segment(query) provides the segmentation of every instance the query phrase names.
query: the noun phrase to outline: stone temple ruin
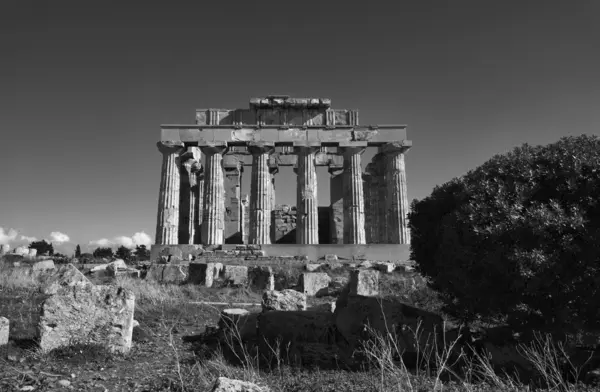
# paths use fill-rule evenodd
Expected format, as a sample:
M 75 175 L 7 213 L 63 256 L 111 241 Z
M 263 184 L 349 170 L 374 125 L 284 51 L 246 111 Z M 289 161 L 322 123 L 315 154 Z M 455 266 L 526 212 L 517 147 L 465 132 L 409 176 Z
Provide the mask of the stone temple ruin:
M 258 244 L 269 255 L 317 258 L 330 253 L 342 256 L 360 256 L 372 259 L 392 259 L 407 255 L 410 239 L 407 223 L 408 202 L 404 155 L 413 144 L 406 138 L 406 125 L 359 125 L 357 110 L 332 109 L 330 99 L 314 98 L 291 98 L 287 96 L 268 96 L 264 98 L 251 98 L 248 109 L 197 109 L 195 125 L 162 125 L 158 149 L 163 154 L 155 243 L 152 249 L 153 259 L 177 248 L 190 250 L 198 248 L 235 249 L 235 244 Z M 296 207 L 275 206 L 275 176 L 280 166 L 292 166 L 297 176 Z M 317 166 L 326 166 L 330 174 L 330 206 L 318 207 Z M 243 173 L 246 166 L 252 166 L 249 201 L 240 194 Z M 367 148 L 377 149 L 377 153 L 363 172 L 360 158 Z

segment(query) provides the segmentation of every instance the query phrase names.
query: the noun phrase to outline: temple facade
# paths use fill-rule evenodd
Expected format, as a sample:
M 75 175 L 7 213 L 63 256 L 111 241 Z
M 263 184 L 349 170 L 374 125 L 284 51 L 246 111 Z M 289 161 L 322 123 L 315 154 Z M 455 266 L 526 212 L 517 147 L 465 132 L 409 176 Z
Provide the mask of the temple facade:
M 406 125 L 359 125 L 357 110 L 332 109 L 330 99 L 310 98 L 291 98 L 286 95 L 251 99 L 248 109 L 200 109 L 196 111 L 196 123 L 189 125 L 162 125 L 158 148 L 162 155 L 162 163 L 155 245 L 275 244 L 283 238 L 289 243 L 291 230 L 296 244 L 410 244 L 410 235 L 407 223 L 408 202 L 404 154 L 413 146 L 406 136 Z M 281 166 L 292 166 L 296 175 L 296 208 L 287 206 L 284 212 L 275 206 L 275 176 Z M 317 166 L 326 166 L 330 174 L 330 206 L 318 206 Z M 242 198 L 241 189 L 244 167 L 251 167 L 249 198 Z M 361 159 L 366 148 L 376 149 L 377 153 L 363 172 Z M 285 226 L 285 235 L 277 232 L 281 225 Z

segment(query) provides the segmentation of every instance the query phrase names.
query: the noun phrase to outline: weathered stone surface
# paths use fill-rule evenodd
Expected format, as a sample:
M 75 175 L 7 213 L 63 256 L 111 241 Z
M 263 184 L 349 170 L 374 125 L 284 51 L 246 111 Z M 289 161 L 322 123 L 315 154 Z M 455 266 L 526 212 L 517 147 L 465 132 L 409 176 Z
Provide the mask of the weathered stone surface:
M 189 266 L 182 264 L 171 264 L 167 265 L 161 264 L 154 264 L 149 267 L 147 272 L 146 279 L 151 279 L 159 282 L 168 283 L 180 283 L 184 282 L 187 278 Z
M 327 292 L 327 288 L 331 280 L 331 279 L 327 273 L 310 272 L 301 274 L 299 284 L 302 292 L 309 296 L 313 296 L 326 293 Z
M 110 263 L 109 262 L 106 266 L 106 271 L 112 276 L 116 276 L 117 273 L 122 270 L 127 270 L 128 268 L 124 260 L 120 259 L 116 259 Z
M 237 380 L 231 379 L 224 377 L 219 377 L 216 381 L 211 391 L 212 392 L 270 392 L 270 389 L 267 387 L 260 387 L 253 383 Z
M 338 260 L 338 256 L 335 254 L 326 254 L 325 257 L 325 261 L 328 263 L 333 262 L 337 262 Z
M 9 337 L 10 323 L 8 319 L 0 316 L 0 346 L 8 344 Z
M 245 285 L 248 283 L 248 267 L 239 265 L 226 265 L 224 268 L 224 279 L 226 283 L 238 286 Z
M 248 268 L 248 277 L 251 287 L 260 290 L 264 290 L 271 291 L 275 289 L 275 277 L 272 268 L 269 266 L 256 266 Z
M 261 304 L 263 312 L 276 310 L 277 311 L 299 311 L 306 310 L 307 306 L 307 299 L 305 294 L 292 289 L 287 289 L 280 291 L 264 291 Z
M 223 270 L 223 265 L 220 263 L 189 263 L 189 271 L 188 282 L 195 284 L 199 284 L 208 287 L 213 287 L 214 281 L 219 278 L 219 276 Z
M 29 250 L 28 248 L 24 246 L 20 246 L 15 249 L 14 253 L 20 255 L 25 256 L 29 255 Z
M 391 273 L 395 270 L 396 266 L 394 263 L 379 262 L 374 265 L 374 267 L 379 271 L 385 273 Z
M 379 283 L 379 271 L 369 270 L 364 270 L 358 269 L 350 271 L 349 292 L 351 295 L 374 296 L 378 295 Z
M 59 347 L 72 345 L 77 343 L 102 345 L 110 351 L 125 353 L 129 352 L 131 345 L 135 297 L 131 291 L 120 287 L 90 285 L 83 287 L 68 287 L 62 288 L 55 294 L 46 299 L 43 303 L 38 326 L 39 346 L 45 352 Z
M 378 298 L 352 295 L 346 295 L 339 298 L 336 304 L 335 317 L 335 322 L 338 330 L 350 345 L 350 349 L 358 347 L 362 341 L 372 336 L 369 328 L 376 333 L 386 336 L 390 334 L 398 336 L 397 343 L 400 349 L 407 353 L 426 352 L 426 347 L 431 347 L 435 339 L 440 339 L 443 333 L 443 319 L 438 315 L 402 303 L 394 299 L 382 299 Z M 418 329 L 420 333 L 416 333 Z
M 93 285 L 73 264 L 66 264 L 68 265 L 61 266 L 54 272 L 46 278 L 40 288 L 40 292 L 48 295 L 57 293 L 61 288 L 72 287 L 85 287 Z
M 274 152 L 274 148 L 273 144 L 261 144 L 253 143 L 249 145 L 249 149 L 253 156 L 250 202 L 250 225 L 249 242 L 252 244 L 270 244 L 271 228 L 271 211 L 272 207 L 271 202 L 272 184 L 270 170 L 268 164 L 270 154 Z
M 31 258 L 35 257 L 37 254 L 37 249 L 33 248 L 29 249 L 28 250 L 28 256 Z
M 310 263 L 305 265 L 305 269 L 309 272 L 314 272 L 320 269 L 323 265 L 324 264 L 312 264 Z
M 373 262 L 369 261 L 370 260 L 366 260 L 362 262 L 358 265 L 358 268 L 366 268 L 364 269 L 372 268 L 373 266 Z
M 39 261 L 33 264 L 31 268 L 32 269 L 32 273 L 37 273 L 49 270 L 54 269 L 56 268 L 54 263 L 52 259 L 48 260 L 45 260 Z
M 10 252 L 10 245 L 6 244 L 4 244 L 0 246 L 0 255 L 6 254 Z

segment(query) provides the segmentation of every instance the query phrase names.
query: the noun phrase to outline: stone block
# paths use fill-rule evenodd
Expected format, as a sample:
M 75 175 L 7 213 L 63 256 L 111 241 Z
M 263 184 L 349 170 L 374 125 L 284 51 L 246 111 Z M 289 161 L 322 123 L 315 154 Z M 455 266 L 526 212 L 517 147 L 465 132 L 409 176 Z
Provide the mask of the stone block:
M 224 279 L 226 283 L 238 286 L 246 285 L 248 282 L 248 266 L 232 265 L 226 265 L 224 268 Z
M 149 267 L 147 272 L 146 279 L 149 279 L 164 283 L 181 283 L 187 280 L 189 265 L 177 264 L 173 265 L 169 264 L 154 264 Z
M 305 269 L 309 272 L 314 272 L 321 268 L 324 265 L 322 264 L 309 263 L 305 265 Z
M 379 271 L 385 273 L 391 273 L 395 270 L 396 266 L 394 263 L 381 262 L 377 262 L 374 267 Z
M 48 260 L 39 261 L 33 264 L 31 268 L 32 273 L 37 273 L 45 271 L 54 269 L 56 268 L 53 260 L 50 259 Z
M 107 272 L 110 276 L 116 276 L 116 275 L 120 270 L 124 270 L 128 269 L 128 267 L 123 259 L 117 259 L 108 264 L 107 263 L 105 268 Z
M 105 347 L 112 352 L 128 353 L 131 347 L 135 301 L 135 297 L 132 291 L 120 287 L 91 285 L 83 287 L 64 287 L 44 301 L 42 305 L 38 327 L 39 347 L 45 352 L 61 347 L 76 344 L 97 344 Z
M 37 249 L 33 248 L 30 248 L 28 251 L 28 255 L 31 259 L 32 258 L 36 257 L 37 253 Z
M 349 289 L 350 295 L 373 296 L 378 295 L 379 283 L 379 271 L 371 270 L 365 270 L 357 269 L 350 272 Z
M 332 262 L 337 262 L 338 260 L 338 256 L 335 254 L 326 254 L 325 257 L 325 261 L 329 263 Z
M 218 279 L 220 274 L 223 270 L 223 265 L 220 263 L 216 263 L 211 262 L 207 263 L 190 263 L 189 268 L 188 282 L 205 286 L 206 287 L 213 287 L 214 281 Z
M 263 312 L 276 310 L 277 311 L 297 311 L 306 310 L 307 306 L 307 299 L 305 294 L 292 289 L 287 289 L 280 291 L 264 291 L 261 304 Z
M 269 266 L 255 266 L 249 268 L 248 273 L 249 282 L 251 287 L 258 290 L 266 290 L 271 291 L 275 289 L 274 276 L 273 269 Z
M 232 379 L 224 377 L 218 377 L 210 392 L 270 392 L 270 389 L 267 387 L 260 387 L 254 383 Z
M 87 287 L 93 285 L 73 264 L 66 264 L 68 265 L 61 266 L 50 275 L 45 278 L 43 283 L 40 288 L 40 292 L 47 295 L 56 294 L 61 288 L 70 287 Z
M 331 280 L 331 279 L 327 273 L 310 272 L 306 273 L 301 273 L 300 280 L 299 284 L 302 292 L 309 296 L 313 296 L 322 294 L 327 292 L 327 288 Z
M 0 346 L 8 344 L 9 337 L 10 323 L 8 319 L 0 316 Z
M 23 256 L 28 256 L 29 254 L 29 250 L 28 248 L 24 246 L 20 246 L 15 249 L 14 253 Z
M 10 245 L 6 244 L 4 244 L 0 246 L 0 255 L 6 254 L 10 252 Z
M 358 295 L 346 295 L 344 298 L 340 297 L 336 303 L 335 316 L 336 327 L 340 333 L 349 344 L 351 350 L 360 347 L 363 341 L 371 337 L 374 333 L 386 336 L 397 336 L 398 340 L 396 343 L 400 350 L 407 353 L 426 352 L 435 344 L 435 339 L 443 339 L 443 319 L 436 314 L 404 304 L 396 299 L 383 299 L 375 297 L 367 297 Z M 437 340 L 438 347 L 442 342 Z

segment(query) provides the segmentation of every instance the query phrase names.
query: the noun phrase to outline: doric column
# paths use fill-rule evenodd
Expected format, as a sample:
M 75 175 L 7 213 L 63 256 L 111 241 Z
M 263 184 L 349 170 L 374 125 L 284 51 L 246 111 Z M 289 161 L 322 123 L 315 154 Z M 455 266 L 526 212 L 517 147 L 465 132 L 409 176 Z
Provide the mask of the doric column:
M 224 240 L 223 236 L 224 232 L 224 215 L 225 209 L 224 204 L 225 200 L 224 181 L 222 162 L 223 154 L 226 150 L 226 146 L 204 146 L 200 148 L 206 157 L 206 164 L 204 184 L 204 202 L 202 230 L 202 240 L 205 245 L 210 245 L 223 244 Z
M 253 158 L 252 163 L 252 172 L 250 202 L 250 223 L 249 244 L 270 244 L 271 205 L 272 189 L 272 185 L 271 176 L 268 163 L 270 154 L 274 151 L 273 145 L 261 144 L 256 143 L 248 146 L 249 150 L 252 154 Z
M 161 179 L 158 204 L 157 222 L 155 240 L 155 244 L 159 245 L 174 244 L 178 243 L 179 210 L 180 172 L 179 165 L 180 161 L 179 156 L 184 149 L 182 142 L 158 142 L 157 145 L 159 150 L 163 155 L 161 173 Z
M 389 143 L 383 146 L 382 151 L 386 156 L 385 167 L 385 181 L 387 185 L 386 212 L 388 216 L 388 243 L 397 244 L 410 244 L 410 236 L 407 217 L 409 207 L 407 189 L 405 167 L 404 155 L 411 145 L 409 141 Z
M 344 244 L 366 244 L 365 233 L 365 217 L 361 162 L 361 154 L 365 151 L 365 147 L 342 147 L 344 159 L 343 185 L 344 189 L 344 196 L 343 200 L 344 212 Z
M 374 239 L 377 239 L 374 242 L 383 244 L 388 243 L 387 210 L 386 202 L 388 189 L 385 178 L 385 156 L 381 151 L 372 158 L 372 167 L 371 172 L 373 176 L 373 183 L 377 185 L 377 196 L 378 204 L 373 210 L 376 215 L 377 225 L 376 229 L 373 233 Z
M 270 184 L 269 190 L 270 192 L 269 202 L 270 218 L 271 225 L 270 226 L 270 243 L 276 243 L 276 226 L 274 223 L 274 218 L 273 211 L 275 210 L 276 206 L 275 178 L 275 175 L 279 172 L 279 168 L 277 163 L 273 163 L 271 159 L 269 160 Z
M 196 213 L 194 220 L 194 228 L 195 226 L 193 244 L 202 244 L 202 224 L 203 220 L 204 200 L 204 168 L 201 166 L 199 166 L 197 171 L 195 171 L 196 177 L 196 184 L 195 189 L 197 190 L 196 205 L 195 209 Z
M 330 235 L 332 244 L 343 244 L 344 220 L 343 173 L 343 166 L 341 166 L 330 164 L 328 170 L 331 176 L 330 179 Z
M 297 244 L 318 244 L 318 209 L 317 186 L 317 179 L 315 165 L 315 154 L 319 147 L 302 146 L 294 148 L 297 155 L 297 223 L 296 227 L 297 235 Z
M 372 164 L 370 162 L 366 167 L 365 172 L 362 177 L 363 181 L 363 188 L 365 215 L 365 239 L 367 244 L 377 243 L 379 239 L 375 236 L 378 234 L 377 217 L 377 199 L 372 196 L 378 196 L 378 191 L 375 184 L 374 177 L 369 169 Z
M 199 205 L 198 200 L 199 193 L 198 184 L 198 176 L 202 169 L 200 164 L 201 154 L 198 147 L 188 147 L 186 151 L 181 154 L 180 161 L 182 162 L 181 175 L 179 233 L 179 244 L 194 244 L 198 236 L 196 232 L 198 230 L 199 216 L 201 212 L 198 209 Z

